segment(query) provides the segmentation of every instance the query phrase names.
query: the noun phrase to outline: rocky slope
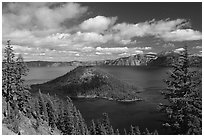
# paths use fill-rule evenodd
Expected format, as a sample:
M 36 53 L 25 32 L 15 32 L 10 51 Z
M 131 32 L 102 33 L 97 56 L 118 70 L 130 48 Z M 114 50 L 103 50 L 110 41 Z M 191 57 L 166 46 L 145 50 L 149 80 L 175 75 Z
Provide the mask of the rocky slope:
M 119 58 L 115 60 L 109 60 L 104 62 L 104 65 L 108 65 L 123 66 L 158 66 L 165 67 L 170 66 L 174 63 L 178 61 L 179 55 L 179 53 L 176 53 L 172 51 L 167 51 L 169 52 L 162 52 L 158 54 L 141 54 L 125 57 Z M 194 67 L 201 67 L 202 65 L 202 57 L 200 56 L 190 55 L 189 57 L 190 65 Z
M 99 70 L 98 68 L 89 66 L 81 66 L 62 76 L 55 79 L 42 84 L 31 85 L 31 91 L 36 93 L 39 89 L 43 92 L 53 94 L 57 94 L 63 96 L 77 97 L 96 98 L 94 97 L 116 100 L 124 100 L 138 100 L 137 93 L 136 95 L 137 90 L 136 88 L 121 81 L 106 73 Z
M 157 59 L 157 56 L 154 54 L 136 54 L 138 55 L 134 55 L 132 56 L 119 58 L 115 60 L 106 61 L 104 64 L 109 65 L 126 66 L 145 66 L 149 64 L 149 62 L 150 62 Z

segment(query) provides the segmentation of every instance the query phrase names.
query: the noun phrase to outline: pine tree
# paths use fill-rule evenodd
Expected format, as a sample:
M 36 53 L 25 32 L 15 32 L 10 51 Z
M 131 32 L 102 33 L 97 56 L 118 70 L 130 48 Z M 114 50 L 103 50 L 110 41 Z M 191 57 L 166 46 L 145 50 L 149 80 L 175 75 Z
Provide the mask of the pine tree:
M 13 49 L 13 48 L 10 43 L 10 41 L 7 41 L 7 45 L 5 48 L 4 53 L 3 66 L 2 71 L 3 75 L 2 80 L 2 94 L 5 99 L 7 103 L 7 110 L 9 110 L 8 105 L 9 107 L 8 103 L 14 110 L 14 107 L 17 102 L 17 108 L 21 111 L 27 112 L 26 111 L 26 107 L 28 110 L 28 104 L 30 97 L 29 91 L 25 90 L 23 76 L 25 76 L 28 69 L 27 69 L 23 60 L 22 56 L 19 56 L 15 61 L 15 55 Z
M 202 102 L 201 95 L 198 91 L 198 87 L 201 82 L 201 80 L 195 78 L 198 72 L 194 71 L 190 71 L 189 68 L 189 62 L 188 55 L 187 46 L 185 46 L 184 50 L 181 54 L 179 59 L 177 63 L 172 66 L 173 70 L 170 75 L 168 80 L 166 80 L 167 88 L 164 92 L 165 97 L 169 100 L 169 104 L 163 105 L 161 110 L 165 112 L 167 114 L 168 118 L 166 125 L 169 125 L 175 133 L 176 134 L 201 134 L 202 128 L 202 118 L 201 120 L 202 114 Z
M 42 94 L 40 90 L 39 91 L 39 106 L 40 114 L 43 120 L 48 121 L 48 116 L 47 112 L 46 103 Z
M 89 133 L 88 130 L 88 129 L 82 116 L 79 110 L 77 111 L 79 122 L 79 127 L 82 135 L 87 135 Z
M 131 124 L 130 131 L 130 135 L 135 135 L 135 129 Z
M 150 133 L 148 129 L 146 127 L 144 134 L 146 135 L 150 135 Z
M 26 91 L 26 87 L 24 83 L 25 80 L 24 80 L 23 76 L 26 76 L 28 71 L 29 71 L 29 70 L 26 65 L 24 61 L 22 56 L 20 54 L 16 60 L 15 77 L 16 81 L 15 85 L 16 87 L 17 101 L 19 110 L 26 112 L 26 108 L 30 107 L 29 106 L 28 104 L 31 97 L 30 98 L 30 93 L 27 89 Z
M 71 109 L 73 109 L 71 104 L 71 107 L 69 102 L 67 102 L 64 108 L 63 121 L 64 125 L 63 123 L 64 127 L 63 132 L 65 135 L 75 135 L 76 133 L 75 129 L 74 116 L 72 111 L 71 113 Z
M 46 105 L 48 117 L 48 124 L 51 128 L 53 130 L 55 128 L 56 124 L 56 115 L 55 111 L 54 106 L 49 96 L 48 97 L 47 99 L 48 101 Z
M 118 129 L 117 128 L 115 134 L 118 135 L 120 135 L 120 133 Z
M 35 98 L 34 109 L 34 115 L 35 113 L 34 117 L 36 120 L 36 124 L 35 129 L 39 129 L 38 128 L 40 124 L 40 111 L 39 113 L 40 109 L 39 111 L 39 105 L 38 98 Z
M 124 131 L 124 135 L 127 135 L 127 132 L 125 128 Z
M 135 129 L 135 134 L 137 135 L 141 135 L 141 133 L 138 126 L 136 126 Z
M 103 113 L 103 116 L 102 123 L 105 129 L 107 134 L 111 134 L 111 127 L 109 118 L 107 113 Z
M 14 107 L 13 99 L 14 97 L 14 93 L 16 92 L 15 83 L 16 83 L 15 78 L 15 63 L 14 56 L 15 58 L 14 52 L 10 43 L 10 40 L 7 41 L 7 46 L 5 47 L 4 54 L 3 64 L 2 73 L 2 95 L 7 103 L 7 115 L 9 115 L 10 111 L 8 110 L 10 110 L 9 106 L 13 106 Z
M 94 120 L 92 120 L 92 121 L 91 125 L 92 123 L 90 130 L 90 134 L 92 135 L 96 135 L 96 126 Z
M 156 129 L 153 134 L 154 135 L 158 135 L 158 131 Z

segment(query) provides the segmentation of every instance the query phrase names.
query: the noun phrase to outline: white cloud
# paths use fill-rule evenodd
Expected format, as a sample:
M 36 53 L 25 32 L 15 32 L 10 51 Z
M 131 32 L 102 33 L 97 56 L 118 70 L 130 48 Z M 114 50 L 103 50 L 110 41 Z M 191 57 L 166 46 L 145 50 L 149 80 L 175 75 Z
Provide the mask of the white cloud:
M 93 18 L 88 18 L 90 19 L 86 20 L 80 24 L 80 28 L 85 31 L 94 32 L 100 33 L 105 31 L 106 30 L 116 22 L 117 18 L 118 17 L 107 17 L 101 16 L 97 16 Z
M 142 47 L 144 48 L 140 47 L 133 48 L 123 47 L 118 47 L 106 48 L 98 47 L 97 46 L 96 51 L 98 55 L 105 54 L 116 54 L 120 56 L 128 56 L 138 54 L 142 54 L 144 53 L 143 50 L 148 50 L 151 48 L 147 47 Z
M 107 39 L 103 36 L 100 34 L 93 32 L 87 32 L 81 33 L 83 32 L 78 32 L 74 35 L 73 36 L 73 40 L 78 41 L 84 41 L 88 42 L 86 41 L 91 42 L 99 42 L 103 43 L 107 42 Z
M 137 23 L 116 23 L 118 17 L 112 17 L 98 16 L 82 21 L 80 17 L 84 18 L 89 8 L 76 3 L 66 3 L 62 5 L 62 3 L 10 3 L 3 5 L 2 24 L 3 31 L 2 32 L 3 45 L 9 38 L 14 45 L 14 49 L 16 53 L 24 54 L 25 58 L 29 60 L 34 56 L 35 60 L 41 59 L 45 60 L 47 59 L 60 60 L 77 59 L 84 57 L 86 61 L 88 55 L 92 60 L 118 57 L 116 55 L 123 55 L 121 56 L 136 54 L 141 54 L 144 52 L 151 51 L 153 47 L 138 47 L 143 42 L 137 37 L 144 37 L 144 41 L 146 36 L 152 36 L 160 40 L 169 41 L 184 41 L 201 40 L 202 33 L 191 29 L 187 29 L 190 23 L 184 19 L 170 20 L 149 21 Z M 173 44 L 167 43 L 165 46 L 173 47 Z M 198 49 L 201 47 L 195 47 Z
M 55 33 L 57 34 L 52 34 L 52 35 L 47 37 L 48 39 L 52 39 L 57 40 L 66 39 L 70 37 L 72 35 L 68 33 Z
M 84 47 L 80 50 L 83 52 L 90 52 L 95 50 L 95 48 L 91 47 Z
M 123 39 L 120 41 L 118 42 L 124 45 L 132 44 L 136 44 L 136 40 L 132 41 L 130 39 L 128 40 L 123 40 Z
M 136 47 L 133 49 L 140 50 L 151 50 L 153 48 L 151 47 Z
M 192 47 L 195 49 L 202 49 L 202 46 L 195 46 L 197 47 Z
M 166 41 L 183 41 L 198 40 L 202 39 L 202 35 L 201 32 L 192 30 L 193 29 L 183 29 L 184 27 L 188 27 L 190 23 L 183 19 L 178 19 L 176 20 L 165 20 L 155 21 L 155 20 L 143 22 L 144 23 L 131 24 L 125 23 L 117 24 L 112 28 L 116 34 L 114 34 L 127 39 L 129 39 L 135 37 L 153 36 L 164 39 Z
M 146 54 L 158 54 L 154 52 L 153 52 L 149 52 Z
M 108 48 L 104 48 L 98 47 L 97 46 L 96 51 L 105 52 L 118 53 L 120 53 L 128 51 L 128 48 L 126 47 L 118 47 Z
M 55 8 L 54 8 L 50 6 L 56 4 L 54 3 L 42 3 L 44 4 L 36 3 L 10 3 L 6 5 L 8 6 L 4 6 L 3 13 L 3 27 L 4 25 L 3 31 L 13 30 L 18 29 L 22 29 L 22 28 L 26 29 L 30 29 L 34 30 L 39 29 L 52 29 L 56 28 L 58 29 L 62 27 L 62 23 L 66 21 L 67 20 L 74 19 L 79 17 L 87 11 L 87 7 L 83 7 L 76 3 L 67 3 L 63 5 L 59 6 L 55 6 Z
M 196 40 L 200 40 L 202 39 L 202 35 L 201 32 L 192 30 L 193 29 L 180 29 L 173 31 L 164 33 L 163 35 L 159 36 L 160 37 L 167 41 L 189 41 Z
M 165 43 L 162 47 L 166 48 L 170 47 L 174 47 L 176 46 L 172 43 Z
M 179 53 L 185 50 L 184 48 L 177 48 L 179 49 L 175 49 L 174 52 Z

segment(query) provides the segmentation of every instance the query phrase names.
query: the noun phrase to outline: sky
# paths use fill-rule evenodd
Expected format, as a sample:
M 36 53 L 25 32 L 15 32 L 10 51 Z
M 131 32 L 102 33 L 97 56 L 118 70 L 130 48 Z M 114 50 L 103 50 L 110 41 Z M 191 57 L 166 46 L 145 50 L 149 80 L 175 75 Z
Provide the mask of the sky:
M 200 2 L 189 3 L 185 2 L 179 3 L 175 2 L 171 3 L 166 2 L 162 3 L 154 2 L 155 3 L 147 2 L 143 3 L 135 2 L 116 2 L 112 3 L 106 2 L 88 3 L 90 2 L 82 3 L 24 3 L 3 3 L 2 14 L 2 47 L 4 48 L 7 40 L 10 40 L 16 55 L 21 54 L 24 58 L 25 61 L 33 61 L 37 60 L 48 61 L 90 61 L 112 59 L 129 56 L 137 54 L 143 54 L 150 53 L 155 54 L 166 51 L 172 51 L 179 52 L 185 44 L 187 44 L 190 54 L 202 55 L 202 3 Z

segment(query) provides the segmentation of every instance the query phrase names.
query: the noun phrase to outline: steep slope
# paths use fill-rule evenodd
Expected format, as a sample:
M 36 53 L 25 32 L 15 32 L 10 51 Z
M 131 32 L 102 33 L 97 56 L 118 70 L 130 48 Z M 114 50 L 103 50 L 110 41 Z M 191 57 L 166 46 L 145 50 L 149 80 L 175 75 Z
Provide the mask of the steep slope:
M 156 59 L 158 57 L 154 54 L 136 54 L 138 55 L 134 55 L 132 56 L 119 58 L 115 60 L 111 60 L 104 62 L 104 64 L 109 65 L 125 66 L 144 66 L 148 65 L 149 61 L 150 63 L 151 61 Z
M 84 97 L 95 98 L 93 97 L 106 98 L 116 100 L 135 100 L 139 99 L 136 94 L 137 90 L 136 88 L 121 81 L 106 73 L 101 71 L 95 67 L 87 66 L 81 66 L 62 76 L 50 81 L 43 84 L 39 84 L 33 85 L 31 87 L 31 91 L 36 93 L 39 89 L 43 92 L 60 95 L 64 97 L 67 95 L 71 97 Z
M 122 66 L 155 66 L 166 67 L 170 66 L 175 62 L 177 62 L 179 57 L 179 53 L 177 53 L 173 51 L 166 51 L 158 54 L 139 54 L 131 56 L 119 58 L 114 60 L 108 60 L 104 61 L 104 65 Z M 189 58 L 190 66 L 195 67 L 201 67 L 202 65 L 202 58 L 201 56 L 189 55 Z
M 30 115 L 29 117 L 25 115 L 26 114 L 18 110 L 18 116 L 16 115 L 14 116 L 19 118 L 15 120 L 17 121 L 12 120 L 8 120 L 4 115 L 7 109 L 6 107 L 6 103 L 4 98 L 2 98 L 2 134 L 5 135 L 19 135 L 17 134 L 24 135 L 60 135 L 61 133 L 61 131 L 56 128 L 52 131 L 50 130 L 51 128 L 49 127 L 47 122 L 43 121 L 41 121 L 41 122 L 37 128 L 36 129 L 37 121 L 34 117 Z M 18 133 L 15 133 L 16 129 L 16 126 L 18 126 Z M 30 110 L 33 111 L 34 113 L 34 110 Z M 34 103 L 33 100 L 32 103 Z

